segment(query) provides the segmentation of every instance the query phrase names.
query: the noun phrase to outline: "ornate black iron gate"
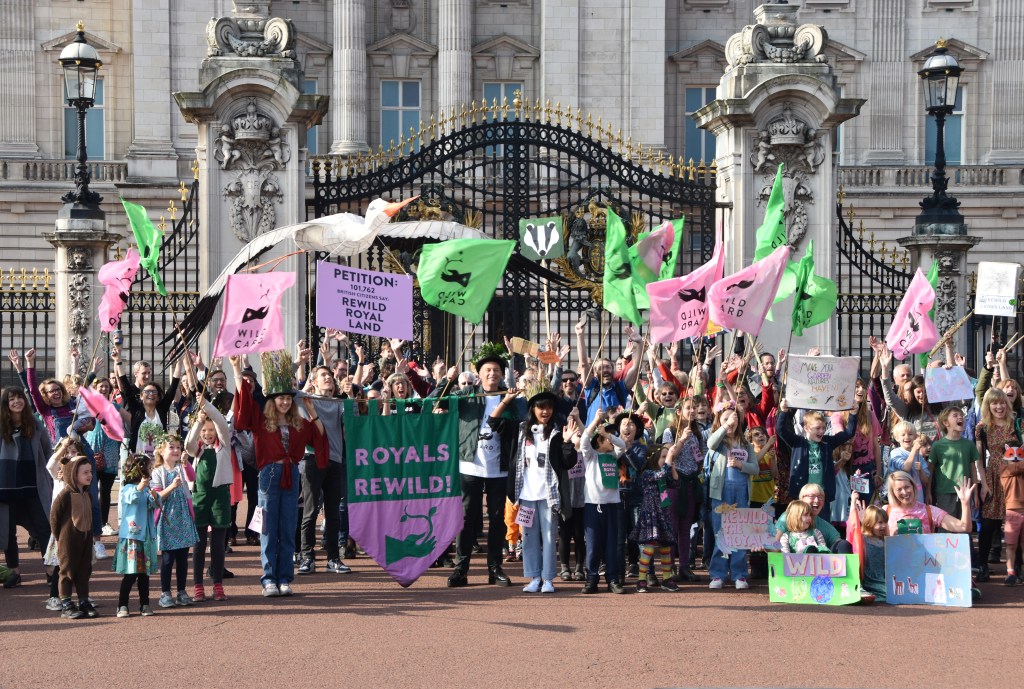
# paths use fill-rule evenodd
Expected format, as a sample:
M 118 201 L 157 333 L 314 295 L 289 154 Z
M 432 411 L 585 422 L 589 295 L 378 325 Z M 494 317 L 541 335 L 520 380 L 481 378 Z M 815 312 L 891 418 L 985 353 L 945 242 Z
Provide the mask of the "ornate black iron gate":
M 622 217 L 633 236 L 670 218 L 686 217 L 680 273 L 688 272 L 710 258 L 714 243 L 715 211 L 715 168 L 680 161 L 636 146 L 590 116 L 517 99 L 512 103 L 472 104 L 451 117 L 431 123 L 385 151 L 353 160 L 322 158 L 312 161 L 315 196 L 307 207 L 307 218 L 348 211 L 361 214 L 370 200 L 379 196 L 397 199 L 420 194 L 420 200 L 407 208 L 402 219 L 445 218 L 476 227 L 490 237 L 516 239 L 521 218 L 562 216 L 569 256 L 551 265 L 569 285 L 544 284 L 541 279 L 525 271 L 508 271 L 484 322 L 481 338 L 499 342 L 503 334 L 542 339 L 547 330 L 544 293 L 547 287 L 551 331 L 568 336 L 579 315 L 599 304 L 606 208 L 610 206 Z M 415 327 L 426 354 L 444 356 L 462 342 L 463 322 L 417 301 Z M 387 250 L 375 244 L 358 265 L 375 270 L 398 270 Z M 387 248 L 409 271 L 421 243 L 395 243 Z M 609 351 L 617 351 L 621 338 L 613 336 Z M 310 324 L 311 340 L 318 337 Z

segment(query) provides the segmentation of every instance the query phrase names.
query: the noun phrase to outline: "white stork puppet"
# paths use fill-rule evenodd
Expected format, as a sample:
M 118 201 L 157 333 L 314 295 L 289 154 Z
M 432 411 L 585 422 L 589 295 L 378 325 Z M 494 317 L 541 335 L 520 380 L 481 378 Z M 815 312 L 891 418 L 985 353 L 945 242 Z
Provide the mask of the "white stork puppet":
M 255 237 L 230 260 L 199 301 L 195 309 L 186 316 L 180 326 L 181 337 L 191 348 L 211 322 L 226 285 L 228 276 L 236 272 L 282 242 L 290 239 L 297 248 L 309 252 L 324 252 L 345 257 L 351 257 L 367 251 L 378 235 L 395 239 L 441 240 L 467 238 L 484 238 L 484 234 L 477 229 L 451 221 L 415 221 L 387 223 L 403 208 L 419 196 L 393 203 L 377 198 L 369 204 L 365 217 L 350 213 L 341 213 L 275 229 Z M 179 356 L 184 349 L 180 338 L 168 354 L 168 361 Z M 163 342 L 176 338 L 177 333 L 168 333 Z

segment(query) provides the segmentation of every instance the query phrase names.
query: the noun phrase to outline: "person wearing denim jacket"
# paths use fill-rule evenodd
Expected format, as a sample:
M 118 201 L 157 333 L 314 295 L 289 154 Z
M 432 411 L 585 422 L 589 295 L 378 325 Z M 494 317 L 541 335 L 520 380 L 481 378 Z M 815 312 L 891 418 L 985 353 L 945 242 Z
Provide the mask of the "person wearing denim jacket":
M 727 409 L 721 412 L 719 428 L 710 435 L 707 442 L 710 461 L 709 488 L 712 528 L 717 533 L 721 527 L 721 514 L 717 509 L 725 504 L 740 508 L 748 507 L 751 492 L 752 478 L 760 472 L 754 450 L 739 431 L 739 418 L 735 410 Z M 716 589 L 721 588 L 727 575 L 731 576 L 738 590 L 749 588 L 747 581 L 748 571 L 747 550 L 732 551 L 727 558 L 716 541 L 709 565 L 711 579 L 710 588 Z

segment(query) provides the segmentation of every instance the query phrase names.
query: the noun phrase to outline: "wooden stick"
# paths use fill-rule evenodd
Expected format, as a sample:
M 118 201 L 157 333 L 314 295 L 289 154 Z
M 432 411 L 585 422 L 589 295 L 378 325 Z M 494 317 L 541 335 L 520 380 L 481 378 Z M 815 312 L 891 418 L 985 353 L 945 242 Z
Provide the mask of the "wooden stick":
M 303 249 L 298 251 L 292 252 L 258 265 L 240 270 L 239 272 L 244 273 L 253 272 L 261 268 L 272 265 L 271 271 L 276 268 L 276 266 L 289 257 L 305 252 Z
M 788 379 L 788 371 L 791 358 L 791 351 L 790 353 L 793 337 L 793 331 L 791 330 L 786 350 L 786 359 L 782 379 L 781 389 L 779 397 L 780 404 L 785 395 L 785 392 Z
M 549 284 L 546 276 L 542 278 L 545 316 L 547 338 L 550 340 L 551 334 L 550 309 L 549 302 Z M 543 268 L 548 269 L 549 263 L 547 260 L 541 261 Z
M 98 351 L 100 342 L 103 336 L 101 333 L 96 339 L 93 351 L 88 360 L 90 363 L 90 368 L 95 358 Z M 79 402 L 75 404 L 71 423 L 68 430 L 74 429 L 73 428 L 77 418 L 79 410 L 83 403 Z M 43 409 L 38 411 L 42 413 Z M 97 418 L 97 423 L 100 423 Z M 109 341 L 109 334 L 108 339 Z

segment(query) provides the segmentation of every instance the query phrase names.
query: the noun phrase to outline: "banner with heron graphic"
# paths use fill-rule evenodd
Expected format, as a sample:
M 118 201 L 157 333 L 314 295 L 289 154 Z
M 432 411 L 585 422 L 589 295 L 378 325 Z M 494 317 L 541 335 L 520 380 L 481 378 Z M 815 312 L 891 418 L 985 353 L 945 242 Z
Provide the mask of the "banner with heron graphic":
M 417 580 L 446 549 L 462 529 L 463 515 L 458 453 L 458 399 L 445 398 L 446 413 L 430 413 L 437 400 L 393 400 L 397 414 L 380 415 L 375 401 L 369 402 L 365 414 L 357 415 L 353 400 L 345 400 L 346 453 L 350 536 L 404 588 Z

